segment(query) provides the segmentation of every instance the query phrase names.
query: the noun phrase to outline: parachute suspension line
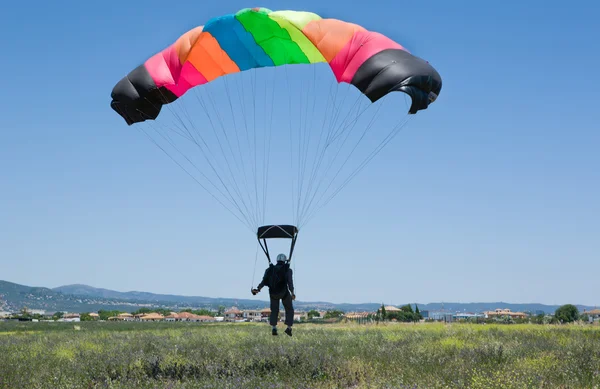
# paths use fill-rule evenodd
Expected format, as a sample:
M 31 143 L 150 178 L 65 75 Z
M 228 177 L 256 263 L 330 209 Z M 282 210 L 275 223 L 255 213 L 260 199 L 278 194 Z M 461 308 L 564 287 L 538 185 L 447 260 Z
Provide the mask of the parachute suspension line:
M 225 83 L 230 110 L 232 119 L 233 119 L 235 135 L 237 147 L 237 153 L 239 157 L 239 165 L 236 159 L 236 164 L 238 168 L 238 171 L 242 170 L 244 188 L 244 192 L 249 195 L 250 190 L 249 189 L 248 179 L 247 177 L 246 170 L 244 167 L 244 163 L 242 153 L 238 128 L 232 101 L 230 93 L 230 89 L 228 79 L 228 77 L 223 77 Z M 251 201 L 250 196 L 248 196 L 250 201 Z M 235 152 L 234 155 L 235 160 Z
M 233 200 L 234 198 L 227 188 L 227 185 L 224 184 L 222 177 L 214 166 L 214 163 L 210 161 L 209 155 L 213 160 L 216 159 L 212 153 L 206 141 L 199 130 L 196 127 L 193 121 L 190 118 L 190 124 L 194 131 L 196 135 L 196 137 L 191 132 L 189 128 L 181 118 L 175 110 L 175 106 L 168 105 L 168 108 L 172 113 L 180 122 L 190 136 L 191 140 L 200 150 L 211 168 L 221 183 Z M 181 101 L 179 105 L 181 106 L 183 111 L 188 112 L 185 108 L 185 102 Z M 204 147 L 199 143 L 196 138 L 198 137 L 204 146 Z M 240 213 L 243 213 L 241 209 L 240 208 Z M 234 199 L 235 204 L 237 205 L 237 203 Z
M 294 124 L 293 134 L 297 134 L 297 137 L 294 137 L 295 150 L 297 152 L 295 160 L 296 165 L 295 169 L 296 183 L 296 204 L 293 205 L 296 207 L 296 218 L 298 217 L 297 210 L 297 205 L 300 200 L 301 196 L 301 161 L 302 139 L 302 114 L 303 96 L 305 83 L 301 82 L 299 86 L 298 101 L 295 101 L 294 107 L 298 109 L 298 113 L 295 112 L 290 118 L 295 117 L 299 118 L 297 119 Z
M 345 181 L 342 185 L 324 204 L 324 207 L 340 190 L 345 186 L 386 146 L 401 130 L 405 128 L 406 124 L 412 119 L 412 116 L 409 116 L 396 125 L 383 141 L 378 145 L 376 149 L 371 152 L 369 156 L 365 159 Z
M 242 192 L 237 181 L 227 154 L 224 147 L 218 132 L 216 126 L 212 126 L 213 132 L 217 141 L 229 173 L 231 177 L 231 181 L 234 185 L 233 190 L 235 190 L 246 211 L 252 217 L 251 213 L 249 210 L 244 197 L 242 196 Z M 213 96 L 211 93 L 207 93 L 209 101 L 215 113 L 218 124 L 225 138 L 229 150 L 235 162 L 234 154 L 225 129 L 224 122 L 220 113 L 215 104 Z M 207 103 L 202 98 L 202 105 L 208 117 Z
M 301 153 L 299 157 L 299 171 L 300 175 L 299 188 L 299 197 L 297 207 L 299 213 L 301 203 L 303 198 L 303 190 L 305 186 L 305 172 L 309 153 L 309 149 L 312 131 L 310 131 L 309 120 L 314 114 L 314 108 L 315 98 L 312 99 L 313 105 L 313 110 L 310 115 L 308 114 L 310 105 L 309 99 L 310 99 L 312 88 L 316 87 L 316 78 L 315 67 L 312 65 L 313 74 L 312 83 L 307 80 L 306 87 L 306 103 L 304 106 L 304 110 L 305 120 L 303 121 L 302 134 L 303 138 L 301 144 Z M 312 120 L 310 120 L 311 124 Z
M 331 116 L 339 116 L 339 110 L 336 104 L 339 88 L 334 88 L 337 84 L 332 83 L 330 87 L 327 102 L 325 113 L 321 126 L 321 130 L 316 151 L 318 151 L 323 139 L 323 135 L 325 132 L 326 122 L 329 122 L 327 138 L 331 130 L 332 123 Z M 305 180 L 306 162 L 309 149 L 309 145 L 305 146 L 304 163 L 301 170 L 300 165 L 301 153 L 299 152 L 298 161 L 299 159 L 298 174 L 302 173 L 298 180 L 298 197 L 293 200 L 294 223 L 298 226 L 299 222 L 300 207 L 302 202 L 301 197 L 303 195 L 303 191 L 301 187 Z M 313 172 L 308 176 L 310 177 L 308 182 L 305 186 L 311 189 L 315 169 L 311 169 Z M 292 150 L 291 154 L 293 155 L 293 136 L 290 123 L 290 150 Z M 313 66 L 313 84 L 316 88 L 316 70 Z M 313 99 L 313 114 L 310 116 L 314 116 L 314 109 L 316 106 L 316 99 Z M 292 182 L 292 196 L 295 197 L 296 192 Z M 290 122 L 292 116 L 291 113 L 291 94 L 290 97 Z M 328 115 L 330 106 L 332 106 L 332 115 Z M 304 193 L 304 198 L 309 193 L 309 189 Z M 332 90 L 335 90 L 335 94 L 332 99 Z M 316 165 L 313 159 L 312 164 L 313 168 Z M 299 141 L 299 148 L 303 143 Z M 291 169 L 294 170 L 293 162 L 292 164 Z M 288 89 L 291 89 L 288 81 Z
M 185 126 L 184 124 L 183 127 L 179 125 L 180 124 L 176 122 L 173 124 L 174 128 L 169 128 L 169 130 L 180 136 L 185 139 L 190 140 L 188 141 L 193 142 L 193 136 Z M 157 127 L 167 128 L 163 125 L 159 125 L 161 124 L 157 123 Z M 179 118 L 179 121 L 183 123 L 183 119 Z M 157 128 L 152 128 L 157 132 L 159 131 L 155 129 Z M 171 140 L 172 140 L 171 136 L 167 137 Z M 165 130 L 165 135 L 167 135 L 166 131 Z M 184 134 L 184 133 L 184 132 L 188 134 Z M 147 97 L 146 100 L 148 101 Z
M 293 142 L 292 119 L 292 93 L 287 93 L 288 97 L 289 107 L 289 111 L 288 115 L 289 121 L 290 147 L 290 172 L 294 172 Z M 292 219 L 294 220 L 294 224 L 297 225 L 296 203 L 295 188 L 293 177 L 291 177 L 291 182 L 292 190 L 291 194 L 292 204 Z M 287 66 L 284 65 L 286 82 L 288 91 L 291 91 L 291 86 L 290 86 L 288 70 Z
M 190 163 L 217 191 L 225 198 L 231 202 L 234 207 L 238 209 L 242 217 L 246 218 L 246 225 L 251 226 L 249 222 L 235 201 L 234 197 L 227 198 L 209 178 L 183 153 L 180 150 L 174 143 L 172 139 L 164 132 L 159 131 L 156 127 L 165 127 L 159 124 L 156 126 L 150 121 L 146 123 L 151 128 L 172 147 Z M 158 142 L 144 130 L 142 130 L 147 137 L 160 149 L 198 183 L 204 189 L 214 198 L 217 199 L 215 195 L 203 185 L 186 169 L 167 152 L 164 147 L 160 146 Z M 190 137 L 192 137 L 191 133 L 179 115 L 174 112 L 174 116 L 177 117 L 180 122 L 187 131 Z M 225 208 L 236 216 L 237 219 L 241 221 L 240 217 L 239 217 L 232 212 L 230 208 L 224 205 L 222 201 L 218 200 Z M 194 142 L 195 140 L 186 137 L 174 130 L 173 131 L 184 138 Z M 141 115 L 145 115 L 144 113 L 140 111 Z
M 307 193 L 310 193 L 313 185 L 316 172 L 316 168 L 319 166 L 322 159 L 326 150 L 326 146 L 321 149 L 321 144 L 323 140 L 323 136 L 325 132 L 325 124 L 327 121 L 329 111 L 329 107 L 332 106 L 332 115 L 337 113 L 333 111 L 336 109 L 335 101 L 336 103 L 339 88 L 335 88 L 335 94 L 332 99 L 332 93 L 331 93 L 335 86 L 332 82 L 329 92 L 326 107 L 319 137 L 319 142 L 315 150 L 317 151 L 321 150 L 317 163 L 317 158 L 313 159 L 311 171 L 309 178 L 309 183 Z M 328 128 L 328 134 L 331 130 Z M 331 127 L 331 121 L 330 124 Z
M 242 94 L 238 94 L 243 117 L 246 117 L 246 105 L 243 96 L 245 96 L 245 85 L 243 77 L 241 83 Z M 243 120 L 245 131 L 246 137 L 246 141 L 248 146 L 247 150 L 251 150 L 250 146 L 251 144 L 250 137 L 250 133 L 248 124 L 248 120 Z M 254 177 L 256 177 L 256 173 L 252 170 L 253 164 L 251 163 L 247 163 L 243 165 L 249 165 Z M 249 70 L 250 78 L 250 82 L 255 74 L 255 69 L 254 72 Z M 252 91 L 254 89 L 254 84 L 251 82 Z
M 340 109 L 336 110 L 336 115 L 333 122 L 331 124 L 328 131 L 325 148 L 326 148 L 333 143 L 333 140 L 341 127 L 347 122 L 351 112 L 355 111 L 355 107 L 361 100 L 361 96 L 357 96 L 354 102 L 348 111 L 348 113 L 342 119 L 341 116 L 342 112 L 341 107 L 346 101 L 346 97 L 348 93 L 344 94 L 344 100 L 340 104 Z M 356 113 L 355 117 L 359 115 Z
M 298 110 L 298 114 L 299 118 L 295 124 L 297 125 L 297 131 L 294 127 L 293 133 L 297 132 L 297 139 L 293 139 L 296 145 L 297 152 L 296 157 L 296 169 L 295 167 L 296 175 L 296 204 L 300 201 L 301 195 L 301 175 L 302 141 L 303 137 L 302 128 L 302 119 L 303 99 L 305 82 L 300 82 L 300 92 L 298 95 L 298 101 L 295 105 Z M 297 212 L 296 210 L 296 218 L 297 216 Z M 291 115 L 290 121 L 292 117 Z
M 257 168 L 258 170 L 257 163 L 257 154 L 256 120 L 256 99 L 252 97 L 253 111 L 253 131 L 254 165 L 254 175 L 255 197 L 256 203 L 258 203 L 258 175 Z M 252 78 L 253 83 L 252 96 L 257 96 L 256 89 L 256 70 L 254 67 L 253 72 L 253 80 Z M 258 227 L 258 222 L 255 226 Z
M 332 100 L 331 96 L 331 92 L 335 85 L 336 84 L 332 84 L 329 91 L 326 108 L 324 114 L 324 118 L 322 122 L 321 129 L 319 137 L 319 142 L 315 150 L 321 150 L 320 146 L 323 140 L 323 135 L 325 132 L 325 127 L 326 119 L 328 116 L 329 109 L 333 101 L 333 105 L 332 112 L 335 107 L 335 101 L 337 98 L 337 92 L 339 88 L 335 88 L 336 92 Z M 317 165 L 316 161 L 316 157 L 313 161 L 309 180 L 311 183 L 309 186 L 308 191 L 309 193 L 312 186 L 312 182 L 314 178 L 315 170 L 316 165 Z M 322 153 L 321 154 L 322 157 Z
M 407 123 L 412 119 L 412 115 L 410 115 L 407 117 L 395 126 L 394 126 L 390 132 L 381 142 L 365 159 L 342 184 L 341 186 L 337 188 L 335 192 L 324 202 L 312 211 L 307 220 L 307 222 L 313 218 L 317 211 L 321 209 L 327 205 L 368 163 L 403 129 L 404 129 Z
M 335 181 L 338 176 L 342 170 L 347 164 L 349 159 L 354 153 L 358 146 L 372 127 L 375 120 L 375 118 L 381 107 L 379 104 L 377 110 L 368 125 L 365 128 L 359 139 L 356 142 L 353 148 L 339 168 L 334 176 L 330 181 L 329 184 L 322 193 L 319 199 L 316 204 L 318 204 L 321 199 L 328 191 Z M 334 159 L 334 160 L 338 158 L 339 152 L 348 139 L 351 132 L 348 132 L 348 135 L 344 139 L 341 146 L 338 150 Z M 327 172 L 334 165 L 330 164 L 328 167 Z M 309 208 L 312 203 L 313 198 L 308 206 Z M 357 123 L 355 121 L 353 126 L 353 129 Z M 322 179 L 318 186 L 320 187 Z M 315 190 L 315 195 L 317 193 Z
M 297 200 L 297 204 L 299 204 L 301 200 L 302 196 L 302 165 L 303 153 L 304 139 L 305 135 L 303 129 L 303 116 L 302 114 L 304 102 L 304 96 L 305 86 L 305 82 L 300 83 L 299 106 L 298 134 L 297 151 L 298 149 L 297 160 Z M 298 205 L 296 205 L 296 206 L 298 210 Z M 296 210 L 296 216 L 298 213 Z
M 397 134 L 401 130 L 402 130 L 410 119 L 410 117 L 405 120 L 405 121 L 394 128 L 386 138 L 380 144 L 355 170 L 342 184 L 319 208 L 319 209 L 327 205 L 356 175 L 381 151 Z
M 300 205 L 306 195 L 303 191 L 303 188 L 308 186 L 309 183 L 304 184 L 306 175 L 306 171 L 308 159 L 309 152 L 311 143 L 313 131 L 311 131 L 313 119 L 315 115 L 315 106 L 316 100 L 314 97 L 312 100 L 312 109 L 310 115 L 308 115 L 309 100 L 310 92 L 314 93 L 316 90 L 316 70 L 314 66 L 312 67 L 313 75 L 312 84 L 309 84 L 309 90 L 306 95 L 306 111 L 307 118 L 305 122 L 305 128 L 304 130 L 307 135 L 304 139 L 304 150 L 302 166 L 302 172 L 301 174 L 302 178 L 300 190 L 300 199 L 298 202 L 298 212 L 300 212 Z M 314 89 L 311 91 L 310 87 Z
M 257 209 L 259 209 L 259 215 L 260 213 L 259 222 L 260 224 L 264 224 L 264 212 L 262 208 L 264 196 L 266 173 L 266 143 L 267 125 L 266 119 L 262 125 L 263 131 L 262 144 L 261 173 L 261 177 L 260 188 L 262 191 L 261 195 L 257 199 Z M 268 109 L 267 100 L 267 86 L 268 82 L 264 82 L 264 100 L 262 117 L 265 118 L 267 117 L 267 107 Z M 261 203 L 258 204 L 260 198 Z
M 249 164 L 252 168 L 254 179 L 254 198 L 257 205 L 257 210 L 259 205 L 259 199 L 258 190 L 259 186 L 258 181 L 259 174 L 258 169 L 258 152 L 257 129 L 257 107 L 256 100 L 258 99 L 257 78 L 257 73 L 256 69 L 252 69 L 250 78 L 252 91 L 251 96 L 253 114 L 252 125 L 252 131 L 251 148 L 249 142 L 249 146 L 253 151 L 253 160 Z
M 253 215 L 248 208 L 248 205 L 240 190 L 240 185 L 237 181 L 227 154 L 224 149 L 223 142 L 220 137 L 217 128 L 217 124 L 224 134 L 235 163 L 234 152 L 224 127 L 224 122 L 216 107 L 210 91 L 207 91 L 211 105 L 216 112 L 214 117 L 209 113 L 208 104 L 200 93 L 196 88 L 192 93 L 195 94 L 197 102 L 203 109 L 204 113 L 209 120 L 210 126 L 219 146 L 222 156 L 225 161 L 229 175 L 225 174 L 226 180 L 230 185 L 227 185 L 224 178 L 217 170 L 214 165 L 222 167 L 225 164 L 217 162 L 215 157 L 206 141 L 199 130 L 194 126 L 196 132 L 202 141 L 208 152 L 213 159 L 214 163 L 207 158 L 209 165 L 225 189 L 233 198 L 229 186 L 231 186 L 231 190 L 238 196 L 236 203 L 241 202 L 241 207 L 239 204 L 240 211 L 249 221 L 250 225 L 256 225 Z M 206 91 L 211 86 L 208 86 L 202 89 Z M 244 208 L 245 212 L 240 209 Z M 218 124 L 214 122 L 218 120 Z
M 302 159 L 300 170 L 300 177 L 301 177 L 299 193 L 299 198 L 297 206 L 297 213 L 300 214 L 301 210 L 301 205 L 308 193 L 304 193 L 303 189 L 309 186 L 310 180 L 305 186 L 305 179 L 308 159 L 311 142 L 313 131 L 311 131 L 312 123 L 315 113 L 316 99 L 312 98 L 312 110 L 309 116 L 308 114 L 309 108 L 309 99 L 312 94 L 313 96 L 316 89 L 316 67 L 312 66 L 313 75 L 311 84 L 308 84 L 306 99 L 305 114 L 307 118 L 304 122 L 304 137 Z
M 273 110 L 271 110 L 269 121 L 268 140 L 269 141 L 265 140 L 267 144 L 265 147 L 264 169 L 263 194 L 263 204 L 262 217 L 261 224 L 264 224 L 266 216 L 266 209 L 268 193 L 268 182 L 270 163 L 271 138 L 272 134 L 273 122 Z M 273 86 L 271 89 L 271 104 L 267 104 L 265 101 L 265 107 L 269 106 L 273 108 L 275 101 L 275 88 L 277 76 L 277 69 L 274 69 L 273 82 Z M 266 101 L 266 95 L 267 93 L 265 88 L 265 99 Z
M 175 159 L 151 136 L 141 127 L 143 126 L 139 126 L 138 130 L 145 134 L 150 140 L 153 143 L 161 150 L 176 164 L 187 174 L 201 187 L 219 203 L 237 219 L 251 231 L 253 232 L 253 227 L 246 221 L 242 220 L 231 208 L 227 206 L 217 197 L 209 190 L 192 174 Z
M 358 109 L 357 110 L 358 113 L 351 119 L 347 116 L 345 120 L 337 128 L 335 132 L 332 136 L 328 144 L 334 143 L 348 128 L 352 129 L 356 124 L 357 120 L 368 110 L 374 105 L 372 103 L 368 103 L 362 110 Z M 352 106 L 351 111 L 353 111 L 355 107 L 362 105 L 365 100 L 359 95 Z
M 254 225 L 257 224 L 255 216 L 250 210 L 247 203 L 246 204 L 245 198 L 242 194 L 234 174 L 232 170 L 230 162 L 217 131 L 216 126 L 213 125 L 212 128 L 223 157 L 225 161 L 227 169 L 231 177 L 231 181 L 233 184 L 232 190 L 234 190 L 238 196 Z M 212 94 L 208 93 L 209 99 L 214 110 L 217 118 L 230 150 L 233 154 L 226 132 L 221 116 L 218 109 L 216 107 Z M 204 100 L 201 100 L 201 104 L 209 117 Z M 214 122 L 210 118 L 211 124 Z
M 306 213 L 306 207 L 310 207 L 314 198 L 326 177 L 327 172 L 329 171 L 335 162 L 345 143 L 345 141 L 338 145 L 338 150 L 334 157 L 330 162 L 325 170 L 325 174 L 322 175 L 317 186 L 312 195 L 310 195 L 315 181 L 320 168 L 324 157 L 329 147 L 333 143 L 327 143 L 321 151 L 319 158 L 313 169 L 310 180 L 309 193 L 310 200 L 307 202 L 305 201 L 302 208 L 302 214 Z M 358 119 L 370 106 L 369 104 L 364 110 L 360 111 L 352 121 L 353 125 L 352 126 L 353 128 L 356 124 Z M 352 105 L 352 111 L 357 102 L 360 101 L 360 95 L 354 104 Z M 347 128 L 350 124 L 346 125 Z M 331 130 L 328 132 L 331 133 Z
M 364 109 L 359 111 L 350 123 L 346 124 L 347 120 L 339 125 L 338 128 L 343 128 L 342 132 L 336 129 L 336 133 L 343 133 L 347 127 L 351 128 L 342 142 L 337 144 L 337 149 L 332 160 L 328 163 L 324 173 L 322 174 L 316 187 L 310 196 L 310 200 L 304 203 L 298 224 L 302 225 L 304 215 L 311 206 L 328 173 L 331 169 L 338 158 L 352 131 L 358 122 L 358 118 L 373 105 L 367 105 Z M 329 146 L 334 143 L 330 143 L 326 144 L 321 153 L 320 158 L 313 175 L 311 185 L 316 180 L 323 158 Z M 360 95 L 353 104 L 351 110 L 353 110 L 360 100 Z M 335 178 L 330 182 L 330 186 L 336 178 Z M 363 135 L 368 131 L 368 126 Z M 346 158 L 346 162 L 352 154 Z M 341 170 L 345 165 L 345 164 L 339 169 Z M 361 136 L 358 143 L 362 140 Z
M 173 104 L 167 105 L 168 109 L 186 131 L 189 137 L 186 137 L 174 130 L 173 131 L 194 144 L 200 149 L 201 153 L 223 187 L 229 196 L 227 197 L 186 155 L 179 150 L 171 140 L 166 141 L 177 151 L 224 197 L 228 199 L 246 221 L 246 225 L 253 227 L 250 218 L 249 220 L 248 212 L 244 213 L 234 196 L 230 192 L 228 187 L 223 181 L 223 177 L 217 170 L 209 157 L 209 154 L 214 161 L 215 158 L 201 133 L 196 127 L 190 117 L 185 105 L 184 101 L 178 101 L 178 104 Z M 180 106 L 182 111 L 187 117 L 196 135 L 201 141 L 205 148 L 200 144 L 188 126 L 176 110 L 176 106 Z M 204 110 L 207 117 L 211 118 L 205 105 L 197 96 L 197 98 Z M 213 198 L 217 197 L 201 185 Z M 164 139 L 165 135 L 154 129 Z M 190 175 L 192 175 L 185 169 L 183 170 Z M 211 122 L 214 130 L 214 123 Z M 194 177 L 195 182 L 199 181 Z M 169 157 L 174 158 L 169 155 Z M 240 218 L 236 216 L 239 220 Z
M 268 249 L 267 240 L 265 239 L 262 240 L 262 243 L 259 237 L 258 240 L 258 241 L 261 247 L 267 258 L 269 264 L 271 264 L 270 254 Z M 264 241 L 264 246 L 263 244 Z
M 233 199 L 228 198 L 201 170 L 184 154 L 180 150 L 174 143 L 172 139 L 168 135 L 167 133 L 163 133 L 156 129 L 156 128 L 152 123 L 148 123 L 148 126 L 152 128 L 159 136 L 166 140 L 173 149 L 181 155 L 212 185 L 222 196 L 226 198 L 230 201 Z M 144 131 L 147 136 L 152 139 L 153 143 L 158 146 L 158 143 Z M 166 150 L 160 146 L 159 147 L 166 153 Z M 169 155 L 172 159 L 174 158 Z
M 236 184 L 232 185 L 226 185 L 224 179 L 207 156 L 206 153 L 202 152 L 209 165 L 216 176 L 227 192 L 234 200 L 241 212 L 251 225 L 253 225 L 250 213 L 244 199 L 240 194 Z M 229 169 L 230 175 L 233 176 L 229 162 L 225 154 L 212 117 L 209 113 L 206 105 L 203 99 L 200 96 L 198 91 L 195 95 L 199 104 L 203 109 L 205 114 L 209 120 L 211 127 L 216 138 L 224 158 Z M 206 141 L 199 131 L 194 126 L 195 130 L 211 157 L 216 160 L 215 156 L 211 151 Z M 243 204 L 240 206 L 231 192 L 228 186 L 233 186 L 231 190 L 236 191 L 239 199 Z M 203 150 L 199 143 L 195 143 L 202 151 Z M 245 210 L 245 214 L 242 210 L 242 205 Z M 234 176 L 231 180 L 235 181 Z M 230 180 L 227 181 L 231 184 Z
M 321 151 L 317 163 L 313 163 L 313 168 L 309 180 L 311 183 L 308 188 L 312 188 L 312 183 L 314 180 L 319 167 L 326 152 L 331 143 L 329 141 L 331 134 L 332 130 L 335 126 L 335 123 L 341 112 L 339 108 L 335 106 L 335 99 L 334 101 L 334 108 L 335 112 L 333 113 L 334 118 L 333 122 L 330 122 L 327 133 L 327 138 L 325 142 L 325 147 L 317 149 Z M 336 88 L 336 99 L 337 97 L 337 90 L 340 88 Z M 357 102 L 359 99 L 357 97 Z M 323 124 L 324 127 L 325 120 Z M 318 146 L 320 146 L 320 141 Z M 343 104 L 343 102 L 339 105 Z M 345 102 L 345 95 L 344 100 Z
M 342 106 L 345 102 L 348 95 L 348 91 L 350 90 L 350 85 L 346 83 L 346 92 L 345 92 L 342 100 L 336 108 L 336 111 L 334 115 L 333 120 L 330 124 L 328 131 L 327 140 L 326 144 L 329 144 L 329 142 L 331 135 L 332 130 L 334 129 L 337 121 L 341 113 L 341 108 Z M 357 95 L 357 99 L 361 98 Z
M 255 259 L 253 269 L 252 278 L 251 289 L 254 288 L 255 274 L 257 262 L 258 257 L 259 243 L 257 242 L 256 248 Z

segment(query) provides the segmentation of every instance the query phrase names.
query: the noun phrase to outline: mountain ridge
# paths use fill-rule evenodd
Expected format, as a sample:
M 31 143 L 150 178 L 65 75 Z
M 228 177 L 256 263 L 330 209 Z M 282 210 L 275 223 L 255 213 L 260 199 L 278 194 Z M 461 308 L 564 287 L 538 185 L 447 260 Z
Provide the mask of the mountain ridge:
M 217 308 L 221 306 L 229 307 L 234 306 L 244 309 L 260 308 L 269 306 L 269 301 L 232 298 L 227 297 L 186 296 L 171 294 L 161 294 L 139 291 L 131 291 L 123 292 L 81 284 L 70 284 L 53 288 L 39 287 L 33 287 L 0 280 L 0 311 L 5 310 L 18 311 L 25 306 L 31 309 L 39 309 L 78 312 L 89 312 L 101 309 L 127 311 L 131 312 L 143 307 L 176 309 L 193 308 Z M 471 302 L 467 303 L 447 302 L 417 303 L 421 311 L 427 310 L 432 311 L 444 309 L 449 312 L 478 312 L 500 308 L 506 308 L 516 311 L 539 312 L 552 313 L 560 306 L 537 303 L 509 303 L 501 302 Z M 296 301 L 294 305 L 297 310 L 319 309 L 323 310 L 332 309 L 337 309 L 345 311 L 376 311 L 381 303 L 334 303 L 323 301 L 314 301 L 310 302 Z M 595 308 L 587 305 L 574 304 L 581 310 Z

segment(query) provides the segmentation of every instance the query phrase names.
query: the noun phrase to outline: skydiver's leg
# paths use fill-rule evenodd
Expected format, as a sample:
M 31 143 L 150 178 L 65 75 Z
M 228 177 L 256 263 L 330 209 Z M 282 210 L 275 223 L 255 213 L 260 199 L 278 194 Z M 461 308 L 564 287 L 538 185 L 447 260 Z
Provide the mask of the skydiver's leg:
M 290 293 L 286 293 L 286 294 L 282 300 L 284 306 L 285 312 L 285 323 L 288 327 L 292 327 L 293 323 L 294 315 L 294 310 L 293 305 L 292 298 Z
M 279 298 L 275 298 L 272 296 L 270 296 L 270 311 L 271 309 L 270 318 L 270 325 L 274 328 L 276 328 L 279 316 L 279 309 L 280 307 Z

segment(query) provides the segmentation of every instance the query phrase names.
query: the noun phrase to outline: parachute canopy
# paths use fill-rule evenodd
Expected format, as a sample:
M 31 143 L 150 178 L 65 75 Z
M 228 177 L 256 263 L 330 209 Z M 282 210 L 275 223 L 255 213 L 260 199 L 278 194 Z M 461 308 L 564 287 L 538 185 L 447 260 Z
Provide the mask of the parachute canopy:
M 441 77 L 431 65 L 385 35 L 346 21 L 323 17 L 311 12 L 289 10 L 273 11 L 263 8 L 245 8 L 236 13 L 217 17 L 183 34 L 168 47 L 152 56 L 113 86 L 111 107 L 131 126 L 145 135 L 226 209 L 258 237 L 268 258 L 267 240 L 273 238 L 292 238 L 290 259 L 298 232 L 350 182 L 396 135 L 416 113 L 426 109 L 437 99 L 442 87 Z M 286 220 L 289 224 L 272 226 L 271 218 Z M 279 204 L 286 208 L 281 211 L 275 210 Z
M 353 85 L 373 103 L 394 90 L 408 94 L 412 101 L 409 112 L 413 114 L 428 107 L 439 95 L 442 84 L 440 74 L 426 61 L 413 55 L 397 42 L 377 32 L 370 31 L 359 25 L 336 19 L 325 19 L 314 13 L 301 11 L 273 11 L 263 8 L 245 8 L 236 13 L 214 18 L 206 23 L 185 33 L 170 46 L 150 58 L 119 81 L 113 89 L 111 106 L 129 125 L 157 118 L 163 105 L 174 102 L 191 88 L 208 83 L 222 76 L 257 68 L 296 64 L 328 63 L 338 83 L 347 83 Z

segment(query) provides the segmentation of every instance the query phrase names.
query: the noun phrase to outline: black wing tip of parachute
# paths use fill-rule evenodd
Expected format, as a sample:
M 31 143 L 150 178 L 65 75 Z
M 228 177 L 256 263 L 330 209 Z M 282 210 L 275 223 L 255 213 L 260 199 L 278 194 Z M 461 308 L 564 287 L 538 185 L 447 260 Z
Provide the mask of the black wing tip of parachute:
M 283 238 L 293 239 L 297 235 L 298 231 L 297 227 L 293 225 L 266 225 L 258 228 L 257 233 L 257 238 L 260 239 Z
M 439 95 L 442 87 L 442 80 L 440 75 L 434 67 L 428 62 L 401 49 L 386 49 L 374 55 L 365 61 L 359 68 L 352 79 L 352 83 L 374 103 L 389 93 L 396 91 L 404 92 L 410 96 L 412 101 L 409 113 L 414 114 L 421 110 L 427 109 L 429 105 L 435 101 Z
M 163 87 L 158 88 L 144 65 L 140 65 L 120 80 L 114 87 L 111 94 L 111 108 L 116 112 L 130 125 L 148 120 L 155 120 L 161 111 L 162 105 L 170 103 L 176 100 L 177 96 L 167 89 Z

